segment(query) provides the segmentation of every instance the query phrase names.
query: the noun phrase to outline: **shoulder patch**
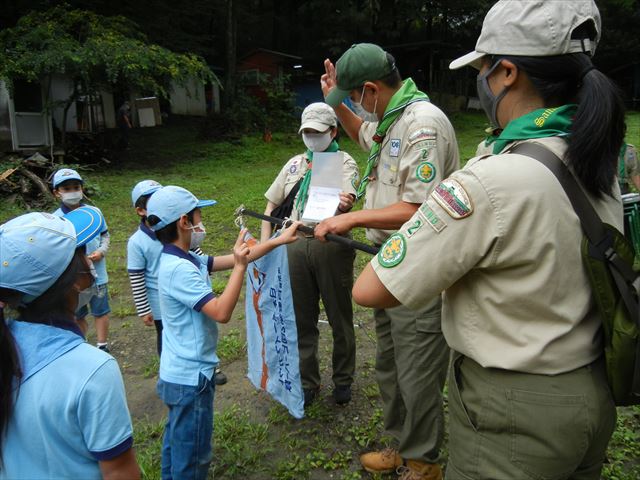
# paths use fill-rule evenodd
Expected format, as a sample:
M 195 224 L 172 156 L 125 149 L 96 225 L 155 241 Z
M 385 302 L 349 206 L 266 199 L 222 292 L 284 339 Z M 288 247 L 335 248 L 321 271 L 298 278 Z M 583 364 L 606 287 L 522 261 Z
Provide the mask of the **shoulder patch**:
M 416 177 L 421 181 L 425 183 L 429 183 L 435 178 L 436 172 L 436 167 L 430 162 L 426 161 L 419 164 L 416 170 Z
M 454 219 L 461 219 L 470 216 L 473 212 L 473 208 L 472 203 L 467 193 L 462 185 L 457 181 L 453 179 L 446 179 L 441 182 L 434 190 L 431 194 L 432 198 Z
M 300 157 L 297 157 L 292 161 L 290 166 L 288 170 L 290 174 L 295 174 L 301 164 L 303 156 L 298 156 Z
M 436 140 L 437 136 L 436 130 L 432 128 L 424 128 L 424 127 L 410 133 L 408 138 L 409 144 L 412 145 L 417 142 L 421 141 L 430 140 Z
M 426 202 L 421 205 L 419 209 L 420 216 L 424 218 L 425 222 L 429 224 L 436 232 L 436 233 L 440 233 L 447 225 Z
M 391 268 L 401 263 L 405 256 L 407 247 L 405 237 L 400 233 L 394 233 L 381 247 L 378 253 L 378 260 L 381 266 L 387 268 Z

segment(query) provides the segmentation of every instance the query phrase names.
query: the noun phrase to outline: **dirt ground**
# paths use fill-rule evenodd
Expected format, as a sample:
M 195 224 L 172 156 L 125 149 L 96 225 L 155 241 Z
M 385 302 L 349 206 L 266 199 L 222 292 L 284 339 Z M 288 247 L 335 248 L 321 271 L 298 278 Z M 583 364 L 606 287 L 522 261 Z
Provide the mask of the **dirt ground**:
M 228 378 L 228 383 L 215 389 L 215 414 L 236 408 L 250 412 L 251 421 L 257 424 L 268 424 L 268 442 L 283 443 L 269 454 L 269 460 L 262 459 L 260 471 L 236 473 L 234 466 L 226 465 L 215 469 L 216 478 L 231 479 L 304 478 L 319 479 L 336 478 L 370 478 L 359 466 L 358 454 L 368 449 L 358 446 L 366 443 L 374 447 L 380 439 L 378 433 L 380 421 L 380 400 L 374 376 L 375 332 L 370 311 L 359 311 L 354 314 L 357 343 L 356 375 L 352 390 L 354 399 L 346 406 L 337 406 L 332 398 L 331 365 L 332 340 L 330 327 L 322 315 L 319 323 L 322 382 L 321 392 L 314 409 L 304 420 L 296 420 L 286 414 L 266 393 L 257 391 L 246 377 L 247 369 L 246 352 L 233 362 L 222 359 L 221 368 Z M 109 338 L 111 353 L 118 361 L 124 378 L 129 407 L 134 422 L 141 420 L 157 423 L 165 418 L 166 408 L 156 395 L 157 372 L 154 368 L 155 352 L 155 328 L 144 326 L 137 315 L 123 318 L 111 317 Z M 220 326 L 220 339 L 233 330 L 239 331 L 243 345 L 245 337 L 244 298 L 240 299 L 230 323 Z M 291 475 L 278 473 L 293 452 L 301 457 L 300 476 L 294 473 L 293 465 Z M 340 460 L 336 466 L 330 458 L 337 453 Z M 279 412 L 279 420 L 273 421 L 274 411 Z M 216 437 L 214 451 L 219 448 Z M 91 329 L 88 341 L 93 341 Z M 377 421 L 372 419 L 377 413 Z M 317 468 L 309 468 L 310 463 Z

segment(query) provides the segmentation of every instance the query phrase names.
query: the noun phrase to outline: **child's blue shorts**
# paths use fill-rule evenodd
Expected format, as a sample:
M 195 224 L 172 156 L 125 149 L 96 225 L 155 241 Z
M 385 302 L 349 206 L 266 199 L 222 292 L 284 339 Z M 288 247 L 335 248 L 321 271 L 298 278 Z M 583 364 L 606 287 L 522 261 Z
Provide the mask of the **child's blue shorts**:
M 102 285 L 97 285 L 98 293 L 92 297 L 88 305 L 90 306 L 91 314 L 95 317 L 99 317 L 107 314 L 111 312 L 109 303 L 108 284 L 104 284 Z M 89 309 L 87 305 L 85 305 L 76 312 L 76 317 L 79 319 L 83 319 L 89 314 Z

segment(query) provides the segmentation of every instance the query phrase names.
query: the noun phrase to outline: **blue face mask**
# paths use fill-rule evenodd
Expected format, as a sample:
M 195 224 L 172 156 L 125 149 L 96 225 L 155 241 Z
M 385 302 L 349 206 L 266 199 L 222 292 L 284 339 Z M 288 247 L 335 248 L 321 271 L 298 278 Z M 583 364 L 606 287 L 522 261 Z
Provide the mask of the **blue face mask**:
M 506 95 L 508 89 L 506 86 L 497 96 L 492 93 L 487 79 L 500 64 L 498 60 L 486 73 L 477 75 L 477 89 L 480 105 L 489 119 L 492 127 L 497 128 L 503 128 L 503 126 L 499 124 L 497 117 L 497 107 L 502 98 Z

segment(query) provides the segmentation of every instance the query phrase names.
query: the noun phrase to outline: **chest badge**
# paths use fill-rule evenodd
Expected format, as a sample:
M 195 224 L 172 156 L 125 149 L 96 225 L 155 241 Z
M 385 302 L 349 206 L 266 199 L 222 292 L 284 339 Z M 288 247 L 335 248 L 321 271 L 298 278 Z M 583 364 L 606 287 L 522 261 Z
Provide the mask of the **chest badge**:
M 401 144 L 401 139 L 391 139 L 390 141 L 389 154 L 390 157 L 398 157 L 400 152 Z

